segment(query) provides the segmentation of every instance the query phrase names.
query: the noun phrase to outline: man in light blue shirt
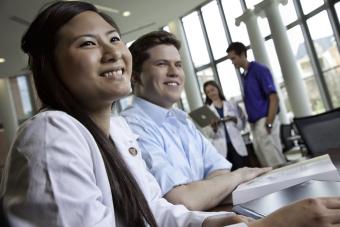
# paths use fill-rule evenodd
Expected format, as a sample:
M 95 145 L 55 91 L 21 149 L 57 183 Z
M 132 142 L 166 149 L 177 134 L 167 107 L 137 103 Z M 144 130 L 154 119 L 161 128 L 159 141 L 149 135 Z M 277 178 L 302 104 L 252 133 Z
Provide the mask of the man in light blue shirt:
M 150 32 L 137 40 L 129 47 L 133 57 L 133 68 L 132 81 L 135 97 L 131 106 L 121 113 L 126 119 L 134 132 L 139 135 L 138 141 L 142 150 L 142 155 L 150 170 L 157 180 L 161 187 L 163 195 L 166 199 L 175 204 L 183 204 L 190 210 L 205 210 L 210 209 L 225 201 L 235 187 L 241 183 L 251 179 L 267 171 L 269 168 L 242 168 L 230 173 L 231 164 L 219 154 L 210 142 L 205 139 L 188 118 L 186 113 L 171 106 L 179 100 L 184 86 L 185 78 L 179 53 L 180 43 L 172 34 L 164 31 Z

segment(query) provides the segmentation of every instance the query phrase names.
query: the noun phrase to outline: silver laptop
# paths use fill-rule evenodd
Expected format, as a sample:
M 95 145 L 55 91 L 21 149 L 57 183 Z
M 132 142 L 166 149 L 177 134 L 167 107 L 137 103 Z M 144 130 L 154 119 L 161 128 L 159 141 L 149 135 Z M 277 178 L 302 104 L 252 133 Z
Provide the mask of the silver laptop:
M 205 105 L 201 107 L 196 109 L 189 113 L 189 115 L 200 127 L 204 127 L 211 124 L 211 122 L 215 120 L 219 120 L 219 119 L 216 115 L 208 106 Z

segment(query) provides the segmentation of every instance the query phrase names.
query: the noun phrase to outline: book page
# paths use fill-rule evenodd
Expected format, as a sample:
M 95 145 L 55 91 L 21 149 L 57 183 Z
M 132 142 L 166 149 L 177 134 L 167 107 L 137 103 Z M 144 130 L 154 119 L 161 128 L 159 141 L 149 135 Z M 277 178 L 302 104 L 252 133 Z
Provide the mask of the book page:
M 238 189 L 251 188 L 256 187 L 262 185 L 267 185 L 272 184 L 276 182 L 281 182 L 289 180 L 317 174 L 334 170 L 336 170 L 328 155 L 324 155 L 322 156 L 303 161 L 287 166 L 275 169 L 265 174 L 251 180 L 240 185 Z

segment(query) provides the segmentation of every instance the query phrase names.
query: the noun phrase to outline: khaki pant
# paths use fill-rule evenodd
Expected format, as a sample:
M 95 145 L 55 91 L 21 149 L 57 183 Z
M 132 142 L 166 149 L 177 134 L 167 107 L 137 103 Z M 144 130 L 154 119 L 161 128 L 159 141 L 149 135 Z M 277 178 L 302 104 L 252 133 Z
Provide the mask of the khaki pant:
M 262 118 L 257 121 L 253 124 L 251 124 L 251 127 L 253 138 L 254 149 L 259 161 L 262 166 L 274 166 L 285 163 L 286 160 L 282 152 L 282 147 L 280 137 L 280 123 L 278 117 L 275 117 L 270 135 L 269 133 L 268 135 L 265 125 L 266 118 Z

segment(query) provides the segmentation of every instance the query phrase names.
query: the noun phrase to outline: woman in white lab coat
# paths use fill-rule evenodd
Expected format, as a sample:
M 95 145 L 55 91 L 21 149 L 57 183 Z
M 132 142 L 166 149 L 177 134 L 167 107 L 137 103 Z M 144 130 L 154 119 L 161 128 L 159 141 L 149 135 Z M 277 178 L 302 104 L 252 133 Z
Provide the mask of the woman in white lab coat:
M 248 166 L 248 155 L 246 147 L 240 132 L 244 127 L 246 121 L 245 116 L 240 108 L 235 104 L 225 99 L 220 87 L 219 87 L 215 81 L 208 81 L 203 84 L 204 91 L 206 95 L 206 99 L 205 104 L 209 105 L 210 109 L 220 118 L 220 120 L 212 123 L 210 132 L 208 134 L 217 150 L 233 164 L 232 169 L 233 170 L 243 167 Z

